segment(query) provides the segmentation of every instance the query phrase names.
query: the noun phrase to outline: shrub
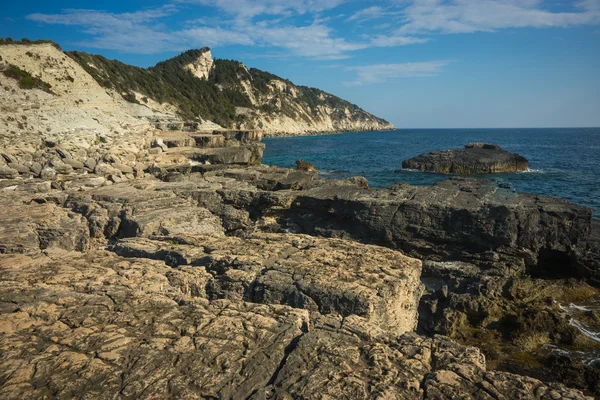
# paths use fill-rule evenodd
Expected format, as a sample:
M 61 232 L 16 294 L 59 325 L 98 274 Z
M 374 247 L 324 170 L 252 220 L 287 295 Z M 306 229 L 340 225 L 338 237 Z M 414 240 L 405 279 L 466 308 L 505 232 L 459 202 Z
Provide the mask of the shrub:
M 36 77 L 31 76 L 28 72 L 21 69 L 13 65 L 9 65 L 9 67 L 3 72 L 6 77 L 12 78 L 18 81 L 20 88 L 25 89 L 34 89 L 32 88 L 40 89 L 49 93 L 51 93 L 51 85 L 47 83 Z

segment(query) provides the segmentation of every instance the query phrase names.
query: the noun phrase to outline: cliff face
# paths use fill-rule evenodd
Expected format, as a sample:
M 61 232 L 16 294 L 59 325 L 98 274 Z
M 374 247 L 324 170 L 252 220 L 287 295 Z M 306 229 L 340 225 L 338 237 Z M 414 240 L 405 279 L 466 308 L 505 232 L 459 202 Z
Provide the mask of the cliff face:
M 161 112 L 170 107 L 176 110 L 177 116 L 184 120 L 212 121 L 225 128 L 248 129 L 262 129 L 266 135 L 296 135 L 342 131 L 394 129 L 390 123 L 367 112 L 355 105 L 318 89 L 295 85 L 290 81 L 257 69 L 249 69 L 241 63 L 233 60 L 214 60 L 208 48 L 191 50 L 148 69 L 138 68 L 99 56 L 75 52 L 68 54 L 103 86 L 121 93 L 125 99 L 155 108 L 159 104 Z
M 79 148 L 88 148 L 98 143 L 110 142 L 117 147 L 123 142 L 130 141 L 135 147 L 139 145 L 138 135 L 148 131 L 151 126 L 150 121 L 160 118 L 165 118 L 169 115 L 138 104 L 127 101 L 117 92 L 104 88 L 83 68 L 54 45 L 46 44 L 8 44 L 0 45 L 0 120 L 3 128 L 0 132 L 0 146 L 5 152 L 17 147 L 32 152 L 44 145 L 73 145 Z M 42 82 L 47 91 L 29 87 L 26 83 L 34 79 Z M 15 70 L 16 74 L 8 73 Z

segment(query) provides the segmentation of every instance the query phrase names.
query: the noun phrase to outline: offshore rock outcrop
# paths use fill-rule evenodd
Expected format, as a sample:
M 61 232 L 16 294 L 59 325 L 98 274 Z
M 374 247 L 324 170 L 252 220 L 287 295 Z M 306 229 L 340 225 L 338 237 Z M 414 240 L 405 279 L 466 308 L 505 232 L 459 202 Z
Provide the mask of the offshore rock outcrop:
M 464 175 L 477 174 L 483 174 L 507 172 L 518 172 L 528 170 L 528 161 L 520 155 L 511 153 L 503 149 L 499 145 L 486 143 L 475 142 L 465 145 L 465 149 L 458 149 L 439 151 L 423 154 L 408 160 L 403 161 L 402 167 L 406 169 L 412 169 L 427 172 L 434 172 L 448 174 L 460 174 Z

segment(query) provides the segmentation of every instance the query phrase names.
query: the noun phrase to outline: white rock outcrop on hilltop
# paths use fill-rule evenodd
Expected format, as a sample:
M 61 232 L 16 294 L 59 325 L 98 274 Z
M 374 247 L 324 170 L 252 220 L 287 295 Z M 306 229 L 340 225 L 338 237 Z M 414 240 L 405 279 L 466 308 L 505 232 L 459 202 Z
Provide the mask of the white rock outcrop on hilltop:
M 206 49 L 199 58 L 195 61 L 187 65 L 186 69 L 190 70 L 194 75 L 200 79 L 209 79 L 210 73 L 214 67 L 214 61 L 210 50 Z

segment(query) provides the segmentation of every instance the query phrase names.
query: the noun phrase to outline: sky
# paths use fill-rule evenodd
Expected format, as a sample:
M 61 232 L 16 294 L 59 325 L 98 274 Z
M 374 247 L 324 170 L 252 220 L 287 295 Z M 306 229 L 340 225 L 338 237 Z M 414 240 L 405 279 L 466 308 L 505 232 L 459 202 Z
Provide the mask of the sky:
M 274 0 L 106 0 L 102 2 L 57 0 L 53 1 L 6 1 L 0 3 L 0 37 L 55 40 L 63 49 L 92 52 L 145 68 L 192 48 L 210 47 L 215 58 L 233 59 L 291 80 L 295 83 L 319 88 L 350 101 L 401 128 L 600 127 L 600 0 Z

